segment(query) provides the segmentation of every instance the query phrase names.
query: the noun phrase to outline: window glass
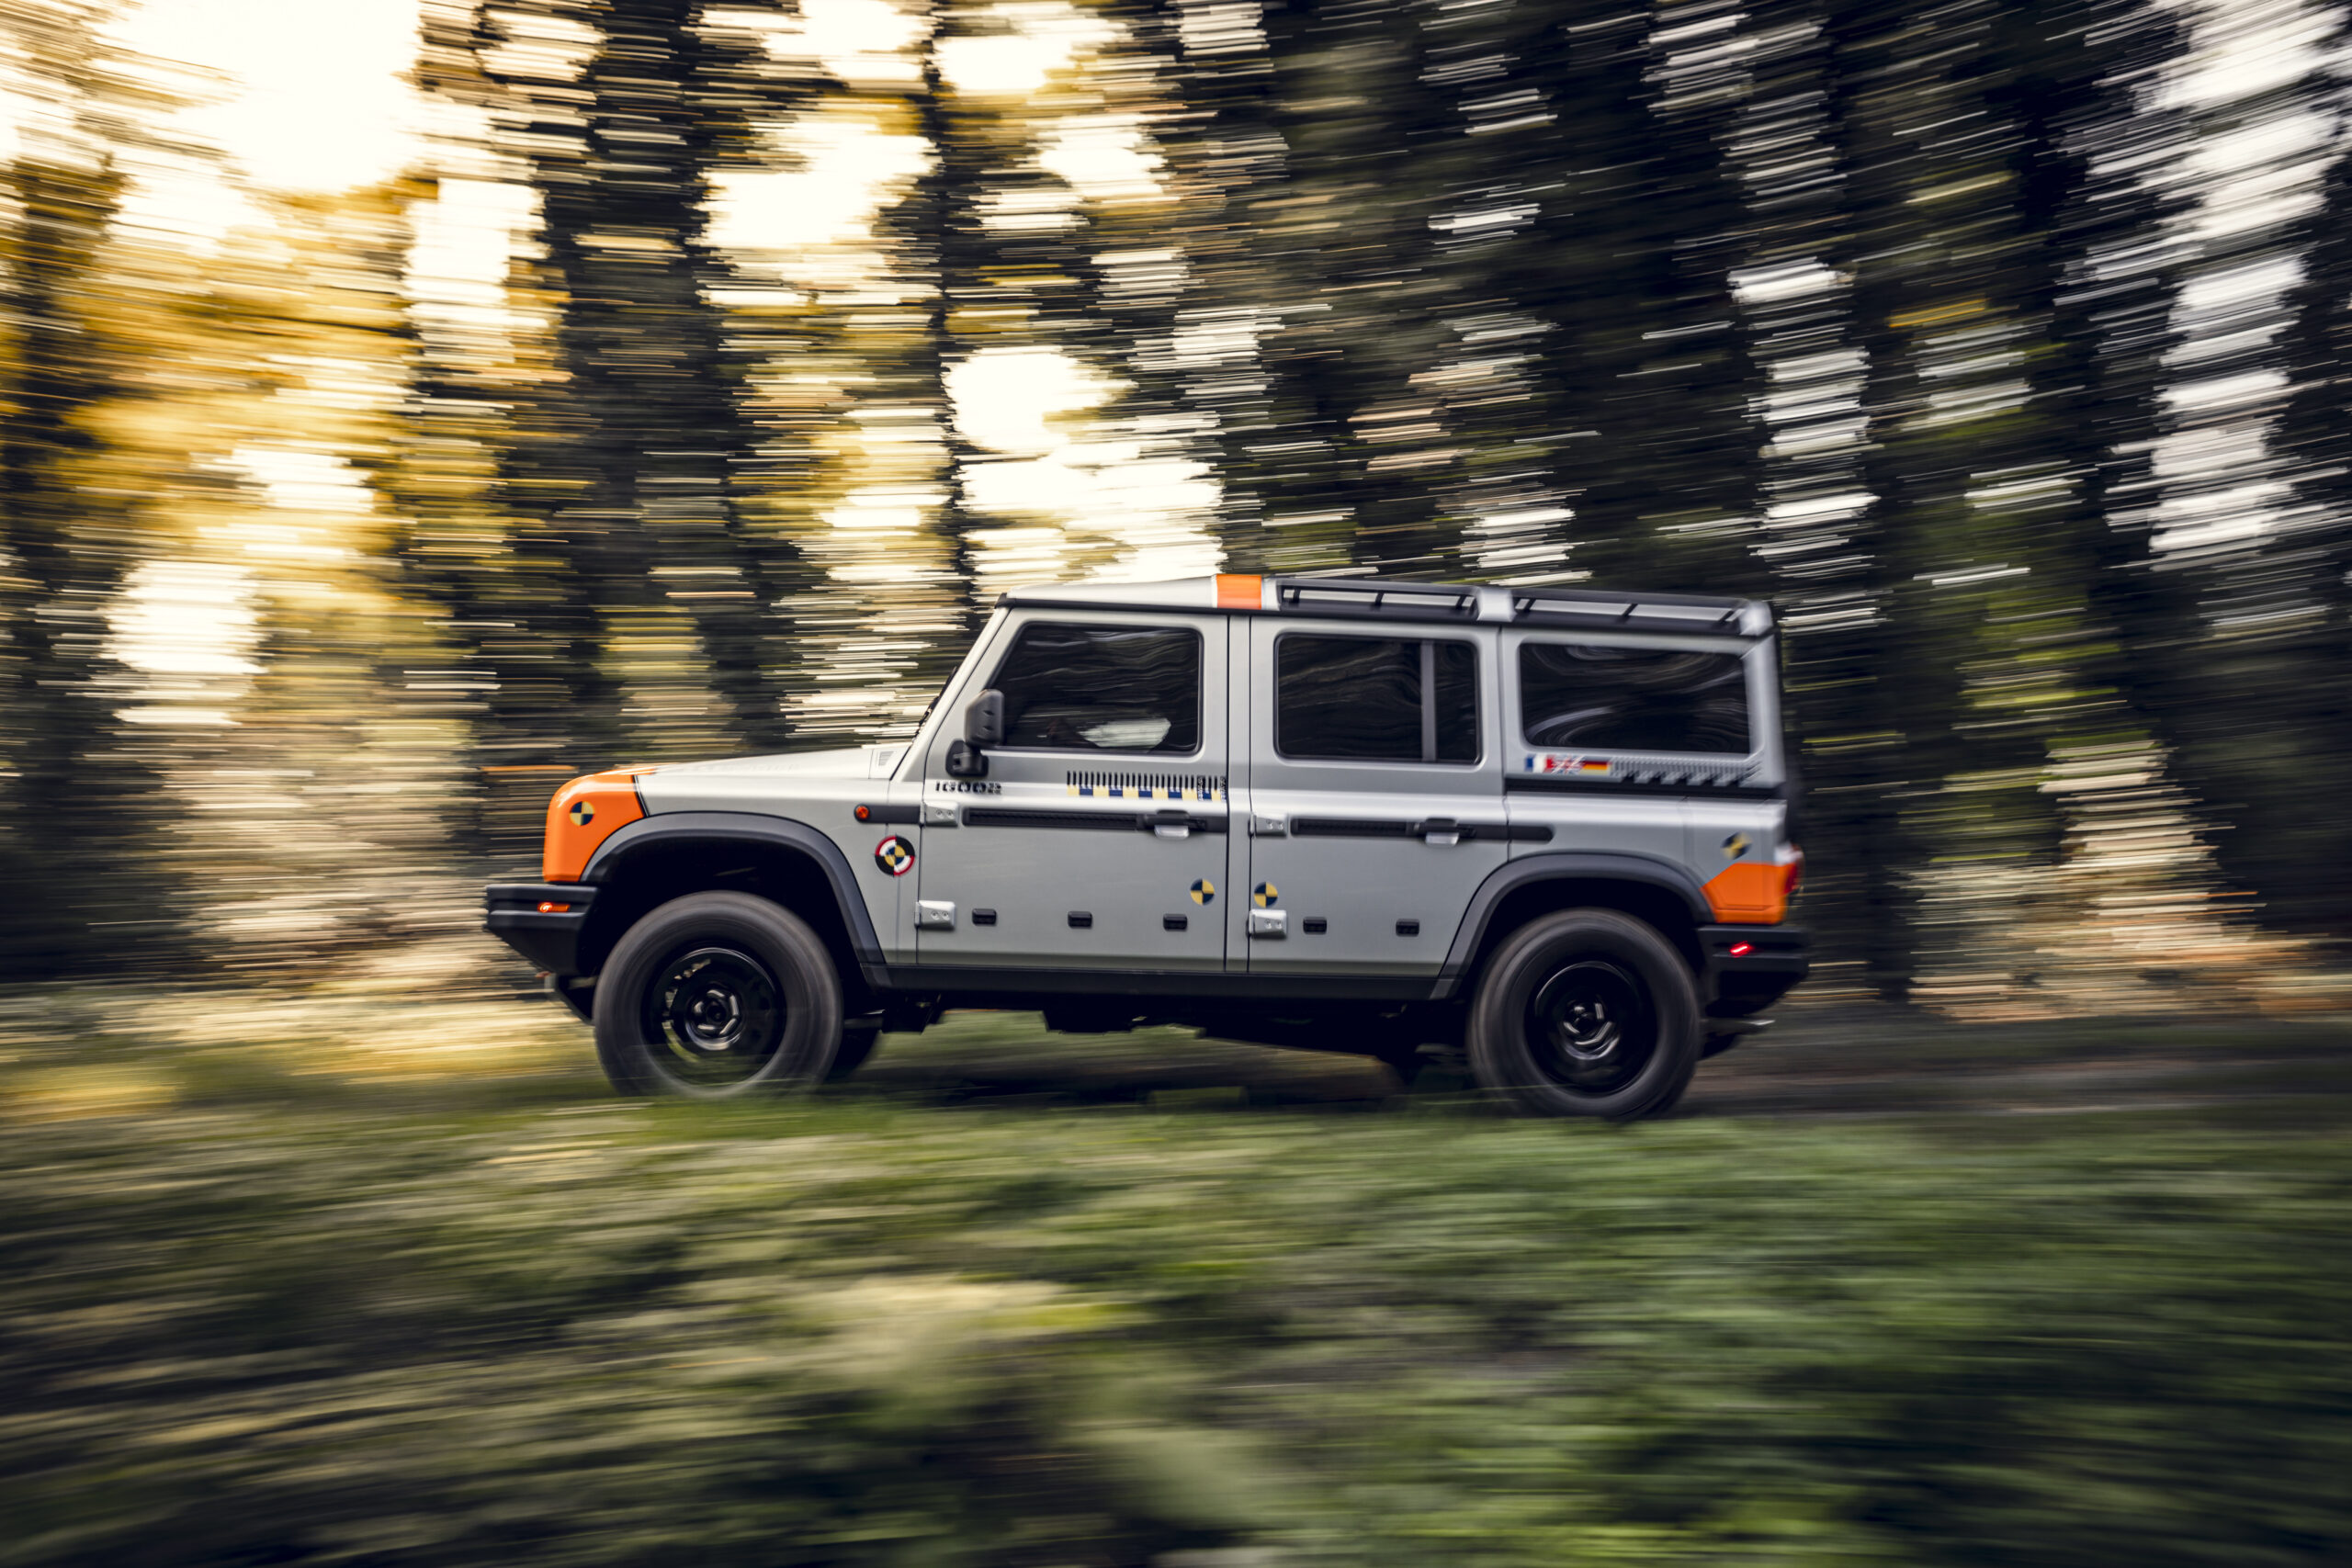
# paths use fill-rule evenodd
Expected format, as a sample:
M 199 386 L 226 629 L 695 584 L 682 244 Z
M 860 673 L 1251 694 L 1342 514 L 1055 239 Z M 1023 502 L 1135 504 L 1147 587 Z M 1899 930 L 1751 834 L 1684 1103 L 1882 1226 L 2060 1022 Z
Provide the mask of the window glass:
M 1457 641 L 1286 634 L 1276 642 L 1275 744 L 1282 756 L 1305 760 L 1475 762 L 1479 753 L 1477 717 L 1477 655 L 1474 645 Z
M 1558 749 L 1732 753 L 1746 755 L 1751 749 L 1745 664 L 1739 654 L 1531 641 L 1522 644 L 1519 654 L 1522 734 L 1530 746 Z
M 1202 644 L 1198 632 L 1186 628 L 1031 622 L 1023 628 L 989 684 L 1005 694 L 1005 747 L 1127 752 L 1190 753 L 1200 747 Z

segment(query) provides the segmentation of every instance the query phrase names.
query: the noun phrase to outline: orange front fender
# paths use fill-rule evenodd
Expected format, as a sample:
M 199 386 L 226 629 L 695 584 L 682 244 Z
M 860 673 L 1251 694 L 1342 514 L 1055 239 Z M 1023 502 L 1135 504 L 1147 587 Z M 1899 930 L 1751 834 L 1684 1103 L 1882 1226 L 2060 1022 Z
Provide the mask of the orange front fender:
M 613 831 L 647 815 L 634 782 L 643 770 L 616 770 L 575 778 L 557 790 L 548 808 L 543 850 L 543 880 L 549 883 L 578 882 L 594 852 Z

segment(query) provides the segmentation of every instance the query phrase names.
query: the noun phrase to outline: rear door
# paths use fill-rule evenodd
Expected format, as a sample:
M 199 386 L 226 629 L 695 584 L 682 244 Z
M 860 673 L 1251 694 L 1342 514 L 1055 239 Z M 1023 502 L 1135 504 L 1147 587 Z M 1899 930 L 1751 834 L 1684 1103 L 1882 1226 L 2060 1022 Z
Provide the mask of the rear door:
M 961 724 L 944 726 L 925 757 L 923 830 L 914 923 L 920 963 L 1015 968 L 1219 971 L 1225 964 L 1220 897 L 1227 884 L 1227 626 L 1222 615 L 1039 612 L 1017 613 L 1000 632 L 978 685 L 1005 693 L 1005 742 L 988 748 L 986 779 L 951 779 L 944 756 Z
M 1239 915 L 1250 974 L 1432 976 L 1440 967 L 1473 892 L 1509 855 L 1508 826 L 1500 793 L 1493 633 L 1485 629 L 1249 617 L 1249 863 Z

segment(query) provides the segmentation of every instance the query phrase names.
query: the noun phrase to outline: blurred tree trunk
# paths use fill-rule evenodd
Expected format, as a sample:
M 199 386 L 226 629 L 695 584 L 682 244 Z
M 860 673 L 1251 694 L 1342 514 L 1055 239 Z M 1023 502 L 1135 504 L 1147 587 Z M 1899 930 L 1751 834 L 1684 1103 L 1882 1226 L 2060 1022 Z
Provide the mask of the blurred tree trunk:
M 556 309 L 553 364 L 525 397 L 499 459 L 498 489 L 523 523 L 514 545 L 521 570 L 480 599 L 478 567 L 440 575 L 441 592 L 464 615 L 492 623 L 475 645 L 514 698 L 496 714 L 500 743 L 518 763 L 544 756 L 583 766 L 718 748 L 776 750 L 789 739 L 784 702 L 793 649 L 782 604 L 790 595 L 797 553 L 778 535 L 747 529 L 740 514 L 741 472 L 749 443 L 710 287 L 725 271 L 705 241 L 708 171 L 745 135 L 741 98 L 729 85 L 730 45 L 704 34 L 699 0 L 628 0 L 592 8 L 561 0 L 526 0 L 477 12 L 426 39 L 443 90 L 487 103 L 501 138 L 527 152 L 527 176 L 538 197 L 544 257 L 538 271 Z M 531 47 L 535 22 L 557 38 L 593 37 L 593 53 L 574 81 L 560 51 Z M 704 718 L 695 694 L 707 682 L 720 710 Z M 632 689 L 656 694 L 631 708 Z
M 134 115 L 164 101 L 130 85 L 97 32 L 110 7 L 68 4 L 0 17 L 0 31 L 28 89 L 18 100 L 17 152 L 0 174 L 0 975 L 25 976 L 119 969 L 129 946 L 165 953 L 176 931 L 168 815 L 149 750 L 116 718 L 140 678 L 118 660 L 110 619 L 130 573 L 151 556 L 126 490 L 90 481 L 104 444 L 92 414 L 125 391 L 131 359 L 169 348 L 125 337 L 121 277 L 108 278 L 109 229 L 124 184 L 114 152 L 140 138 Z

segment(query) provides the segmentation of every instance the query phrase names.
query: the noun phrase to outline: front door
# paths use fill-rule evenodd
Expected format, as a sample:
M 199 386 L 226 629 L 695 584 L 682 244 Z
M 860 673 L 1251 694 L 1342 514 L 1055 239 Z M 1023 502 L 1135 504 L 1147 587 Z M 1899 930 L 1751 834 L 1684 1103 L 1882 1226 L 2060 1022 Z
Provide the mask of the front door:
M 1495 743 L 1497 702 L 1492 635 L 1484 631 L 1306 624 L 1259 616 L 1250 619 L 1249 874 L 1239 914 L 1250 974 L 1424 976 L 1440 969 L 1475 889 L 1508 858 L 1508 829 Z
M 961 718 L 947 724 L 925 758 L 924 819 L 915 920 L 919 963 L 1001 968 L 1216 972 L 1224 966 L 1223 917 L 1227 896 L 1227 630 L 1226 617 L 1043 612 L 1014 615 L 1000 628 L 978 686 L 1005 694 L 1005 739 L 988 749 L 985 780 L 950 779 L 944 761 Z

